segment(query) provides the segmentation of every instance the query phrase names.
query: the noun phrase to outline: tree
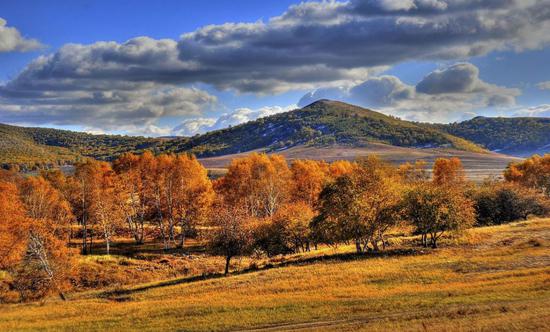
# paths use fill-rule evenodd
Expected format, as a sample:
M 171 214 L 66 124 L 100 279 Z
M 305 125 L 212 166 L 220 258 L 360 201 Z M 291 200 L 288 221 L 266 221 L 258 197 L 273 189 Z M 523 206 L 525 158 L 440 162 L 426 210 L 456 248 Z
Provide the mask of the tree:
M 340 241 L 354 240 L 358 253 L 365 251 L 371 243 L 373 250 L 379 250 L 378 243 L 385 244 L 384 233 L 400 219 L 400 202 L 401 194 L 399 186 L 399 178 L 394 168 L 374 157 L 370 157 L 361 162 L 359 166 L 353 173 L 338 177 L 335 182 L 327 185 L 321 193 L 319 200 L 319 215 L 314 219 L 312 226 L 317 237 L 324 242 L 331 244 Z
M 283 233 L 286 237 L 285 241 L 288 247 L 292 248 L 292 252 L 296 253 L 302 251 L 309 251 L 310 249 L 311 236 L 309 226 L 315 214 L 310 205 L 303 202 L 295 202 L 284 205 L 273 217 L 273 222 L 282 225 Z
M 116 185 L 116 176 L 109 163 L 89 160 L 84 163 L 78 165 L 76 171 L 75 175 L 80 185 L 80 195 L 82 203 L 82 216 L 84 232 L 83 253 L 86 253 L 86 236 L 89 224 L 94 224 L 100 227 L 105 243 L 106 249 L 106 253 L 110 255 L 110 247 L 112 235 L 124 220 L 124 213 L 121 208 L 119 195 L 121 194 Z
M 515 183 L 497 182 L 492 181 L 483 184 L 474 190 L 472 190 L 469 194 L 474 203 L 476 214 L 476 225 L 497 225 L 522 219 L 526 219 L 530 215 L 543 216 L 547 215 L 550 210 L 550 204 L 549 200 L 545 195 L 534 189 L 524 187 Z
M 28 241 L 28 233 L 30 226 L 30 220 L 26 217 L 24 208 L 19 196 L 19 192 L 17 186 L 13 183 L 0 180 L 0 207 L 0 269 L 6 269 L 14 267 L 21 259 L 25 253 Z
M 464 169 L 461 162 L 459 158 L 454 157 L 448 159 L 444 158 L 440 158 L 436 159 L 433 168 L 433 182 L 438 185 L 460 185 L 464 184 L 465 180 L 465 174 Z
M 325 161 L 303 160 L 297 160 L 292 163 L 291 168 L 293 184 L 292 193 L 292 201 L 302 201 L 312 207 L 316 205 L 318 197 L 324 185 L 328 178 L 329 166 Z
M 24 262 L 17 270 L 17 286 L 23 298 L 35 298 L 43 296 L 52 289 L 61 289 L 69 274 L 71 265 L 70 257 L 66 244 L 71 222 L 74 217 L 69 204 L 61 193 L 42 177 L 30 177 L 22 181 L 20 191 L 22 200 L 27 216 L 30 221 L 28 232 L 28 240 Z
M 230 262 L 231 258 L 245 254 L 251 251 L 252 237 L 252 229 L 250 224 L 250 220 L 245 211 L 241 208 L 218 205 L 216 209 L 216 214 L 212 216 L 211 222 L 212 230 L 210 233 L 209 243 L 208 245 L 210 252 L 216 255 L 221 255 L 225 257 L 225 275 L 229 273 Z
M 545 193 L 546 195 L 550 196 L 550 153 L 543 156 L 535 155 L 521 162 L 510 164 L 504 172 L 505 181 L 516 183 L 526 187 L 530 187 Z
M 172 196 L 174 201 L 173 213 L 175 218 L 179 221 L 180 229 L 179 242 L 178 247 L 183 248 L 185 239 L 186 232 L 194 229 L 196 225 L 207 220 L 213 203 L 215 194 L 213 190 L 211 181 L 209 180 L 207 170 L 198 161 L 194 156 L 182 155 L 175 157 L 172 178 L 174 183 Z
M 436 248 L 438 239 L 446 232 L 458 232 L 473 225 L 475 219 L 475 215 L 472 201 L 466 198 L 461 188 L 445 186 L 441 186 L 434 183 L 426 182 L 418 184 L 408 191 L 405 196 L 405 211 L 408 218 L 416 228 L 416 232 L 421 234 L 421 239 L 422 245 L 426 247 L 428 244 L 428 234 L 430 238 L 431 247 Z
M 426 161 L 415 161 L 415 164 L 407 162 L 399 166 L 398 171 L 403 180 L 407 183 L 416 183 L 429 180 L 429 174 L 426 168 Z
M 270 155 L 254 153 L 246 157 L 234 159 L 228 169 L 228 173 L 221 179 L 217 185 L 218 190 L 224 199 L 226 204 L 243 207 L 251 217 L 259 217 L 272 216 L 280 206 L 288 200 L 290 195 L 290 183 L 292 175 L 283 156 L 277 155 Z
M 145 219 L 150 212 L 150 208 L 145 198 L 146 190 L 146 181 L 145 177 L 147 173 L 143 168 L 142 158 L 136 155 L 129 153 L 125 153 L 113 162 L 113 168 L 117 174 L 115 184 L 116 190 L 119 194 L 117 203 L 123 214 L 127 223 L 129 231 L 138 245 L 144 243 L 144 231 Z

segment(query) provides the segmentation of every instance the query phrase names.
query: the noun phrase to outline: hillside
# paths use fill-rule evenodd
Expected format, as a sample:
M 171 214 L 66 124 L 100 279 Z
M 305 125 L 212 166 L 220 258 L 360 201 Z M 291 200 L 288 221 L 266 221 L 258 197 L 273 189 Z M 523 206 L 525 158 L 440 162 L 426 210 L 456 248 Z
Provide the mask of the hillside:
M 153 150 L 162 146 L 168 140 L 152 138 L 115 135 L 93 135 L 87 133 L 45 128 L 29 128 L 0 124 L 0 164 L 23 164 L 65 162 L 72 162 L 79 158 L 89 157 L 101 160 L 109 160 L 124 152 L 139 152 L 149 149 Z
M 52 298 L 39 303 L 0 305 L 0 331 L 157 331 L 161 330 L 206 331 L 250 330 L 279 331 L 301 330 L 308 331 L 330 330 L 407 331 L 509 331 L 514 330 L 547 331 L 550 317 L 550 290 L 548 286 L 548 244 L 550 240 L 550 223 L 548 219 L 535 219 L 530 221 L 475 229 L 458 241 L 448 241 L 444 247 L 437 250 L 406 250 L 409 237 L 391 238 L 392 247 L 380 256 L 374 254 L 350 255 L 351 245 L 324 249 L 291 257 L 286 262 L 279 258 L 255 270 L 222 278 L 218 275 L 175 279 L 103 291 L 67 294 L 68 301 Z M 137 268 L 128 260 L 124 260 L 126 268 Z
M 436 127 L 449 133 L 463 138 L 485 147 L 490 150 L 512 155 L 524 157 L 537 153 L 542 154 L 550 152 L 550 118 L 532 118 L 528 117 L 506 118 L 498 117 L 494 118 L 482 117 L 477 117 L 470 120 L 446 125 L 437 125 Z
M 362 147 L 369 143 L 382 143 L 394 146 L 417 148 L 453 148 L 459 150 L 475 152 L 485 152 L 485 150 L 466 140 L 459 138 L 437 128 L 428 127 L 341 102 L 321 100 L 301 109 L 274 115 L 236 126 L 188 138 L 181 137 L 153 138 L 113 135 L 97 135 L 56 129 L 19 127 L 0 124 L 0 143 L 3 148 L 0 152 L 0 163 L 17 163 L 40 162 L 60 159 L 47 155 L 46 151 L 51 153 L 63 151 L 74 157 L 89 157 L 102 160 L 111 160 L 125 151 L 139 153 L 145 150 L 152 150 L 156 152 L 191 152 L 200 157 L 218 156 L 260 149 L 268 151 L 280 151 L 296 146 L 314 146 L 319 147 L 337 144 L 350 147 Z
M 221 155 L 243 152 L 258 149 L 277 151 L 300 145 L 313 146 L 325 146 L 335 144 L 358 147 L 372 142 L 383 143 L 395 146 L 423 148 L 445 147 L 474 152 L 485 152 L 482 148 L 465 140 L 449 134 L 436 128 L 431 128 L 338 101 L 320 100 L 300 109 L 274 115 L 229 128 L 211 132 L 192 138 L 187 141 L 173 142 L 175 152 L 190 151 L 202 157 Z
M 74 162 L 80 157 L 78 153 L 71 152 L 70 150 L 62 147 L 38 144 L 23 130 L 26 128 L 4 125 L 0 124 L 0 164 L 23 164 L 31 166 L 36 163 L 59 164 Z

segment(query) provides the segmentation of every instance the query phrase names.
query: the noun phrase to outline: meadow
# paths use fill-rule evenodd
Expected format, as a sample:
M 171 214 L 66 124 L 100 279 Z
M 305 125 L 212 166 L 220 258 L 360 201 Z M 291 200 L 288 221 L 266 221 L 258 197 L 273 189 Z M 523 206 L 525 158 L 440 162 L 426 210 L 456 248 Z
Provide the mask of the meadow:
M 237 273 L 224 277 L 220 274 L 193 278 L 168 279 L 160 282 L 67 294 L 67 301 L 52 297 L 33 303 L 0 305 L 0 331 L 28 331 L 32 330 L 55 331 L 123 330 L 128 331 L 177 330 L 191 331 L 208 330 L 359 330 L 380 331 L 384 330 L 435 331 L 485 330 L 498 331 L 527 330 L 548 330 L 550 318 L 550 253 L 548 249 L 550 238 L 550 219 L 531 219 L 526 221 L 497 226 L 473 228 L 457 239 L 446 238 L 439 249 L 418 249 L 415 237 L 395 236 L 390 238 L 391 245 L 385 252 L 356 254 L 352 246 L 324 247 L 316 251 L 275 258 L 257 265 L 257 270 Z

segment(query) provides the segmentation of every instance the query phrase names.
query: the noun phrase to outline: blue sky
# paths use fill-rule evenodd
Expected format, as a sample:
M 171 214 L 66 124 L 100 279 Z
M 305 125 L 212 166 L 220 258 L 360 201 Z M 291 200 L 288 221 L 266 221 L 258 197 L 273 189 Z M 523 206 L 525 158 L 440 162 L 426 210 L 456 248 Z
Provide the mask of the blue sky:
M 548 30 L 550 26 L 550 1 L 480 0 L 387 0 L 315 1 L 303 2 L 282 0 L 272 1 L 241 0 L 225 1 L 83 1 L 7 0 L 0 4 L 0 122 L 22 125 L 55 127 L 96 132 L 125 133 L 135 135 L 192 135 L 302 106 L 319 98 L 338 99 L 411 120 L 437 122 L 459 121 L 478 115 L 525 116 L 550 116 L 550 52 Z

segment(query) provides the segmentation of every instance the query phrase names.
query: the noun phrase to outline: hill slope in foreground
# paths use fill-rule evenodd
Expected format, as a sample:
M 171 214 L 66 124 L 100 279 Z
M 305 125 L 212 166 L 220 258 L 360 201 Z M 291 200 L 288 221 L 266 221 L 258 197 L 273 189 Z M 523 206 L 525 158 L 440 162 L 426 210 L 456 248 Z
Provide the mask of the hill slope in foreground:
M 195 281 L 187 279 L 173 280 L 109 292 L 104 291 L 70 295 L 67 302 L 52 298 L 41 304 L 0 305 L 0 330 L 88 331 L 123 330 L 128 331 L 183 330 L 187 331 L 224 330 L 286 331 L 297 330 L 441 331 L 480 330 L 504 331 L 513 330 L 548 330 L 550 326 L 550 289 L 547 284 L 550 267 L 548 248 L 550 240 L 550 219 L 535 219 L 529 221 L 505 225 L 473 229 L 457 242 L 447 240 L 444 247 L 436 250 L 414 251 L 394 248 L 407 248 L 407 238 L 395 239 L 393 247 L 380 256 L 350 254 L 351 247 L 339 247 L 288 258 L 295 261 L 282 263 L 272 268 L 220 278 Z

